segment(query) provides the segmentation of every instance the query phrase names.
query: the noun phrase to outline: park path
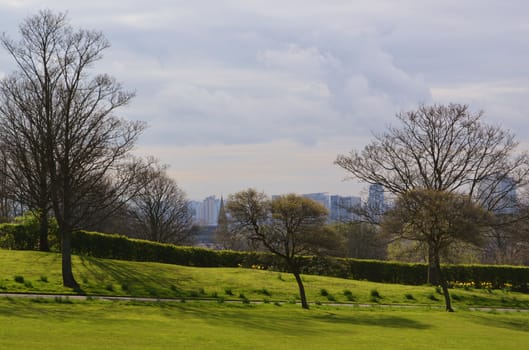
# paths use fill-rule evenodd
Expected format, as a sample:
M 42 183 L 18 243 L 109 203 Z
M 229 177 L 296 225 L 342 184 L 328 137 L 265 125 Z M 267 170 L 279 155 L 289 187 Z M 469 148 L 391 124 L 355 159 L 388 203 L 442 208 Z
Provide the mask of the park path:
M 5 298 L 45 299 L 88 300 L 126 301 L 153 303 L 158 302 L 179 302 L 183 299 L 190 302 L 194 301 L 209 302 L 217 302 L 217 299 L 207 298 L 163 298 L 141 297 L 119 296 L 89 295 L 65 294 L 52 294 L 30 293 L 0 293 L 0 297 Z M 352 307 L 369 308 L 374 307 L 411 309 L 421 308 L 444 309 L 444 306 L 431 305 L 385 304 L 367 304 L 339 303 L 322 303 L 322 305 L 338 307 Z M 529 313 L 529 309 L 521 308 L 487 307 L 464 307 L 470 311 L 493 312 L 516 312 Z M 241 300 L 225 300 L 224 303 L 241 303 Z M 262 304 L 262 301 L 248 301 L 252 304 Z M 288 302 L 279 302 L 285 304 Z

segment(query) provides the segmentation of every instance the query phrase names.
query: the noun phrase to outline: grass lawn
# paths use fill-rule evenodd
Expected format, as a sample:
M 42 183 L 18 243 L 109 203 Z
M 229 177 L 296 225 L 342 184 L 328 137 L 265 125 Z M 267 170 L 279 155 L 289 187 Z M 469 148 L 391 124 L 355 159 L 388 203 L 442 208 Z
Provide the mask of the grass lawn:
M 0 349 L 249 349 L 480 349 L 519 349 L 527 344 L 529 337 L 529 315 L 522 313 L 493 313 L 462 311 L 455 314 L 421 308 L 407 310 L 377 307 L 368 309 L 348 307 L 315 306 L 308 310 L 303 310 L 296 305 L 287 304 L 280 306 L 269 304 L 252 305 L 203 302 L 144 303 L 97 301 L 66 302 L 1 298 L 0 303 Z
M 247 299 L 257 301 L 296 301 L 298 290 L 293 276 L 287 273 L 237 268 L 198 268 L 156 263 L 144 263 L 73 256 L 74 274 L 86 295 L 100 295 L 166 298 L 216 298 L 228 300 L 236 300 Z M 366 303 L 427 305 L 443 307 L 444 303 L 440 290 L 430 286 L 413 286 L 379 283 L 318 276 L 303 275 L 309 302 L 328 303 Z M 61 269 L 61 259 L 59 254 L 27 251 L 12 251 L 0 249 L 0 292 L 48 293 L 55 294 L 74 292 L 62 286 Z M 529 308 L 529 295 L 502 290 L 470 289 L 451 289 L 454 307 L 461 309 L 472 306 L 517 307 Z

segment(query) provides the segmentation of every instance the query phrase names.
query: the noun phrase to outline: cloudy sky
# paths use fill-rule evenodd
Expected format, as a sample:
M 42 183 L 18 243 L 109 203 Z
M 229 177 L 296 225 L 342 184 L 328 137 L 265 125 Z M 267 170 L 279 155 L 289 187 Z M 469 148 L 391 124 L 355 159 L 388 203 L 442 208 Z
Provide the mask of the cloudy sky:
M 138 94 L 131 104 L 119 112 L 126 118 L 144 120 L 149 125 L 136 150 L 137 154 L 153 155 L 170 166 L 170 173 L 193 200 L 211 195 L 223 196 L 252 186 L 269 194 L 323 192 L 343 194 L 362 194 L 366 185 L 342 179 L 348 175 L 332 164 L 336 156 L 364 146 L 370 141 L 372 133 L 382 131 L 393 122 L 396 113 L 416 108 L 419 103 L 468 103 L 474 111 L 484 110 L 487 122 L 513 130 L 523 144 L 529 145 L 529 2 L 522 0 L 439 1 L 261 0 L 129 1 L 0 0 L 0 31 L 16 38 L 18 22 L 44 8 L 67 13 L 73 27 L 101 30 L 112 44 L 94 70 L 111 74 Z M 0 77 L 16 68 L 5 52 L 0 52 Z

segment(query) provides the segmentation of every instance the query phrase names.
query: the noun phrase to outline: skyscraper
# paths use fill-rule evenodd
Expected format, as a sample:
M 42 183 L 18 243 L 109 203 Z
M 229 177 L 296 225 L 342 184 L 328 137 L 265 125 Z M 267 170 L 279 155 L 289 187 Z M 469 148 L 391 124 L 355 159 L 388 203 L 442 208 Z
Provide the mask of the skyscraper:
M 355 216 L 351 210 L 356 206 L 361 206 L 361 197 L 348 196 L 332 195 L 330 197 L 330 210 L 329 221 L 334 222 L 341 222 L 353 220 Z

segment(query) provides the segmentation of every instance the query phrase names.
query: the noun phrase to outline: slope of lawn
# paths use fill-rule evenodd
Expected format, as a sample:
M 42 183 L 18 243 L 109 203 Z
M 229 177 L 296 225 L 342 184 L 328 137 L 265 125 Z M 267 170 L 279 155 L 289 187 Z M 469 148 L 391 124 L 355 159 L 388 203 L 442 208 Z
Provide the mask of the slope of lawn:
M 247 300 L 269 302 L 296 302 L 298 290 L 294 278 L 290 274 L 254 269 L 230 268 L 198 268 L 155 263 L 144 263 L 73 256 L 74 274 L 81 286 L 83 293 L 87 295 L 99 295 L 186 299 L 199 298 L 210 298 L 222 300 Z M 386 284 L 309 275 L 303 275 L 309 303 L 344 303 L 401 304 L 443 306 L 441 291 L 431 286 L 413 286 Z M 61 258 L 59 254 L 24 251 L 0 250 L 0 292 L 9 293 L 29 293 L 74 294 L 72 290 L 62 287 L 61 270 Z M 463 309 L 469 306 L 517 307 L 529 308 L 529 295 L 502 290 L 470 289 L 452 289 L 451 293 L 455 307 Z
M 297 305 L 286 304 L 278 306 L 272 304 L 246 305 L 242 303 L 186 302 L 137 303 L 93 300 L 72 302 L 0 298 L 0 349 L 211 349 L 377 349 L 520 349 L 527 345 L 529 337 L 529 315 L 522 313 L 495 313 L 463 311 L 454 314 L 428 308 L 400 309 L 380 307 L 369 308 L 314 306 L 309 310 L 303 310 Z

